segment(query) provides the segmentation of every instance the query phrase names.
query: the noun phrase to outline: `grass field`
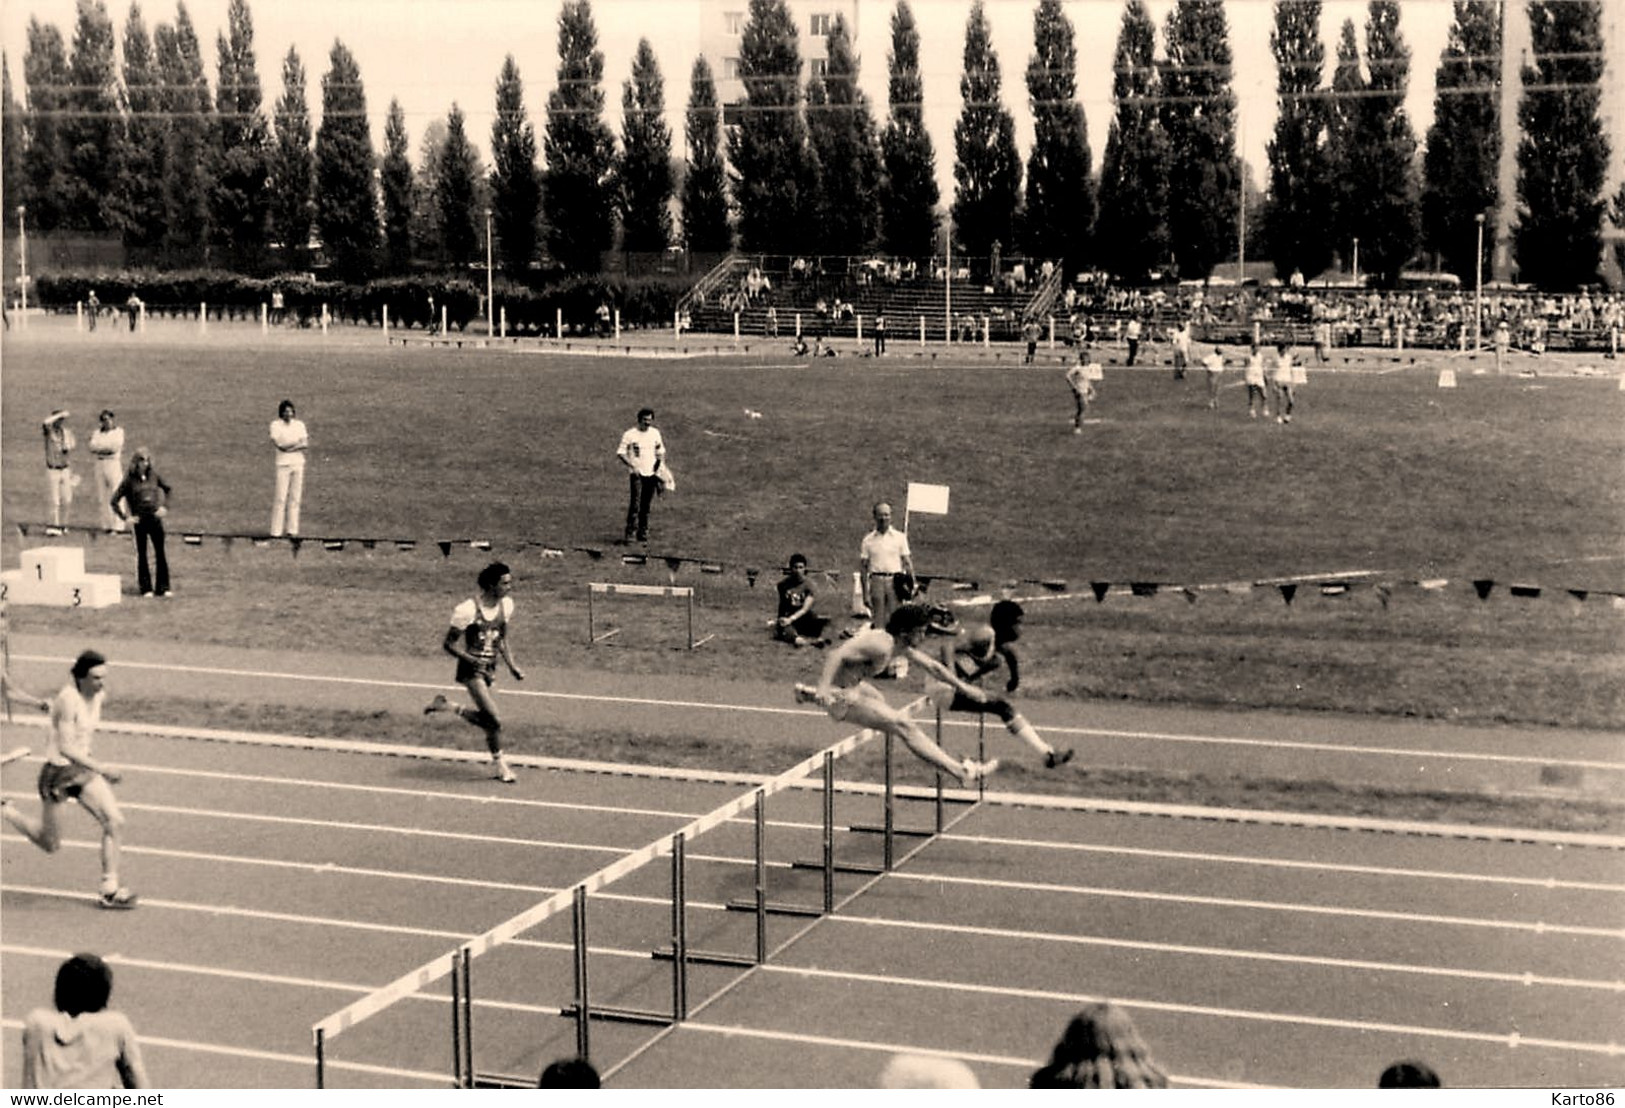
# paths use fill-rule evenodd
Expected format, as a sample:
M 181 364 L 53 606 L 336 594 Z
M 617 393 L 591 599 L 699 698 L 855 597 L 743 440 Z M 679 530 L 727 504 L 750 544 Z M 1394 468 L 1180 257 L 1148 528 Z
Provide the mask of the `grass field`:
M 911 537 L 919 572 L 976 582 L 986 592 L 1006 581 L 1063 581 L 1076 598 L 1029 604 L 1027 695 L 1328 710 L 1603 728 L 1625 728 L 1625 611 L 1595 590 L 1625 591 L 1625 395 L 1612 377 L 1574 375 L 1582 360 L 1540 362 L 1541 376 L 1481 376 L 1459 360 L 1460 388 L 1437 389 L 1438 356 L 1365 355 L 1310 374 L 1294 425 L 1247 421 L 1241 388 L 1228 386 L 1211 412 L 1199 380 L 1108 365 L 1094 424 L 1075 437 L 1058 355 L 1046 365 L 847 357 L 799 365 L 773 354 L 683 361 L 391 347 L 355 332 L 272 336 L 214 325 L 206 341 L 180 323 L 144 334 L 75 335 L 59 324 L 5 337 L 3 397 L 4 519 L 12 523 L 45 519 L 38 421 L 53 406 L 69 407 L 82 443 L 99 408 L 115 408 L 132 445 L 149 445 L 176 494 L 169 525 L 177 598 L 171 605 L 134 602 L 97 614 L 15 608 L 14 628 L 261 646 L 433 655 L 450 605 L 466 594 L 485 554 L 464 549 L 442 559 L 435 538 L 482 538 L 514 566 L 530 617 L 528 659 L 561 665 L 789 679 L 812 663 L 764 640 L 778 568 L 793 549 L 838 577 L 825 603 L 840 615 L 872 500 L 901 501 L 908 480 L 950 485 L 952 513 L 914 518 Z M 584 581 L 668 582 L 667 567 L 618 564 L 626 481 L 612 449 L 643 403 L 656 407 L 681 488 L 655 505 L 649 552 L 721 562 L 717 576 L 686 564 L 674 577 L 699 589 L 705 631 L 719 635 L 703 652 L 585 649 Z M 286 396 L 312 429 L 304 535 L 420 539 L 415 553 L 268 549 L 179 544 L 183 530 L 253 533 L 266 529 L 272 480 L 267 425 Z M 1273 588 L 1092 599 L 1089 581 L 1208 585 L 1361 571 L 1390 587 L 1327 597 L 1310 584 L 1288 606 Z M 134 575 L 127 540 L 90 546 L 91 569 Z M 518 539 L 604 549 L 604 560 L 513 550 Z M 88 465 L 72 522 L 95 522 Z M 1509 597 L 1506 583 L 1543 585 L 1540 599 Z M 20 537 L 8 526 L 0 550 L 14 566 Z M 1481 602 L 1473 578 L 1501 585 Z

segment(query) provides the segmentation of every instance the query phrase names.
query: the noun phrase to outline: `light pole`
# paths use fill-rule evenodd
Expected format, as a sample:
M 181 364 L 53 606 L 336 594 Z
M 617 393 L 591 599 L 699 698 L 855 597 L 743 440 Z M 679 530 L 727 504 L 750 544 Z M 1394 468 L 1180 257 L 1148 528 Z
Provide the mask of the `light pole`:
M 1482 322 L 1482 271 L 1484 232 L 1486 219 L 1485 213 L 1481 212 L 1476 215 L 1477 233 L 1477 248 L 1475 256 L 1475 335 L 1474 346 L 1475 352 L 1481 348 Z
M 27 258 L 27 242 L 25 220 L 26 206 L 20 204 L 16 210 L 19 229 L 20 269 L 18 281 L 20 292 L 19 315 L 18 323 L 19 329 L 27 329 L 27 295 L 28 283 Z
M 1359 282 L 1359 239 L 1357 236 L 1353 238 L 1352 261 L 1352 275 L 1354 283 L 1358 288 Z
M 492 209 L 487 206 L 484 210 L 486 234 L 486 251 L 487 293 L 486 304 L 487 310 L 488 338 L 494 338 L 495 332 L 495 308 L 493 292 L 492 257 Z

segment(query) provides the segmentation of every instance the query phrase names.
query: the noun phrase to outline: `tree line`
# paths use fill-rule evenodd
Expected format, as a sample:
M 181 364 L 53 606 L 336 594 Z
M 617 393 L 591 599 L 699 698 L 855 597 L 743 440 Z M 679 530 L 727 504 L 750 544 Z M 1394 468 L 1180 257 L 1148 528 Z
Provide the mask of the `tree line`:
M 595 272 L 606 249 L 656 253 L 682 243 L 693 251 L 929 257 L 948 244 L 963 257 L 1022 254 L 1141 283 L 1159 272 L 1203 279 L 1236 250 L 1245 199 L 1229 33 L 1222 0 L 1177 0 L 1158 34 L 1144 0 L 1125 0 L 1112 66 L 1113 107 L 1098 174 L 1077 89 L 1076 31 L 1059 0 L 1037 0 L 1025 82 L 1034 138 L 1023 162 L 983 0 L 967 18 L 945 238 L 933 142 L 924 125 L 919 29 L 907 0 L 891 13 L 885 122 L 858 86 L 859 64 L 844 16 L 830 22 L 824 67 L 804 81 L 798 29 L 785 0 L 750 0 L 737 58 L 744 100 L 723 106 L 709 62 L 697 57 L 689 75 L 684 158 L 674 161 L 661 67 L 647 38 L 640 41 L 620 97 L 619 134 L 611 127 L 591 0 L 563 0 L 558 17 L 558 67 L 539 142 L 512 54 L 498 73 L 488 169 L 473 148 L 458 104 L 424 131 L 415 159 L 399 100 L 390 101 L 380 154 L 372 140 L 362 75 L 352 53 L 336 40 L 320 83 L 321 124 L 313 130 L 305 65 L 294 48 L 281 60 L 281 94 L 266 112 L 247 0 L 230 0 L 212 90 L 186 4 L 149 32 L 138 0 L 133 1 L 119 42 L 104 0 L 81 0 L 70 50 L 58 28 L 30 19 L 23 68 L 27 107 L 14 100 L 8 59 L 2 59 L 4 194 L 33 229 L 119 236 L 133 262 L 165 268 L 211 265 L 249 274 L 307 268 L 318 254 L 344 280 L 404 274 L 424 263 L 457 269 L 482 260 L 487 238 L 503 272 L 522 280 L 544 258 L 570 272 Z M 1516 196 L 1499 195 L 1502 9 L 1497 0 L 1454 0 L 1454 19 L 1435 76 L 1435 117 L 1422 153 L 1404 107 L 1411 67 L 1397 0 L 1370 0 L 1362 38 L 1352 19 L 1343 23 L 1328 76 L 1319 0 L 1275 0 L 1272 36 L 1279 113 L 1268 147 L 1268 183 L 1248 245 L 1283 277 L 1318 274 L 1358 240 L 1361 267 L 1377 284 L 1392 284 L 1421 251 L 1470 283 L 1480 262 L 1479 219 L 1514 204 L 1514 249 L 1523 280 L 1556 290 L 1598 279 L 1609 147 L 1601 116 L 1602 0 L 1525 0 L 1533 44 L 1520 76 Z M 1625 185 L 1607 213 L 1625 228 Z

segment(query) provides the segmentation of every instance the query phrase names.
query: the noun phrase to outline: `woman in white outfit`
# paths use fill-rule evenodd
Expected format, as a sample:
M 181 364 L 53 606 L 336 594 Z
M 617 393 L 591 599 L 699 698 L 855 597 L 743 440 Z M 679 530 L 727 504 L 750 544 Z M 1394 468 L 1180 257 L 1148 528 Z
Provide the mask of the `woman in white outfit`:
M 308 440 L 308 433 L 304 423 L 295 417 L 295 407 L 292 401 L 284 399 L 279 406 L 277 419 L 270 424 L 270 436 L 276 448 L 276 480 L 270 532 L 271 537 L 278 537 L 285 533 L 297 537 L 300 527 L 300 516 Z

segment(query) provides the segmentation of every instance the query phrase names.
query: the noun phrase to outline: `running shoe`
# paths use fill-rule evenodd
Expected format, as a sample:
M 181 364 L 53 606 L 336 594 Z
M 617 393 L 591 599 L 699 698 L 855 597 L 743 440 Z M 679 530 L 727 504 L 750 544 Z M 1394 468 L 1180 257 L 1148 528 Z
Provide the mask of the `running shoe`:
M 967 757 L 962 763 L 961 778 L 962 784 L 968 787 L 982 783 L 997 770 L 1000 764 L 998 758 L 979 763 Z
M 449 700 L 442 694 L 436 694 L 429 704 L 423 710 L 425 715 L 448 710 L 450 705 Z
M 817 689 L 809 685 L 797 683 L 794 687 L 794 699 L 799 703 L 817 704 L 819 702 Z
M 497 762 L 494 766 L 494 771 L 493 775 L 494 779 L 502 783 L 509 784 L 513 784 L 517 782 L 517 778 L 505 762 Z
M 138 897 L 126 887 L 120 887 L 114 890 L 100 893 L 98 900 L 99 908 L 113 910 L 122 910 L 133 909 L 137 903 Z
M 1052 770 L 1071 762 L 1075 752 L 1071 747 L 1061 751 L 1051 750 L 1045 757 L 1045 768 Z

